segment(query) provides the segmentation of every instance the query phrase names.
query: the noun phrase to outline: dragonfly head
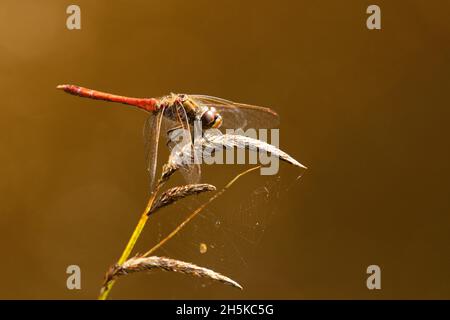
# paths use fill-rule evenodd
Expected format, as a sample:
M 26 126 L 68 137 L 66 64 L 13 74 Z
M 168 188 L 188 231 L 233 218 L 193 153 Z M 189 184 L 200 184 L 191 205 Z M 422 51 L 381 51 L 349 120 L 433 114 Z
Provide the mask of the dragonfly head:
M 197 115 L 199 110 L 202 110 L 203 112 L 200 117 L 202 124 L 203 129 L 218 128 L 222 125 L 222 118 L 221 116 L 214 107 L 206 107 L 200 106 L 192 99 L 188 95 L 180 94 L 176 97 L 176 101 L 181 104 L 184 108 L 189 118 L 193 115 Z
M 206 129 L 213 128 L 219 128 L 222 124 L 222 118 L 221 116 L 214 107 L 210 107 L 209 109 L 202 114 L 201 119 L 203 128 L 208 128 Z

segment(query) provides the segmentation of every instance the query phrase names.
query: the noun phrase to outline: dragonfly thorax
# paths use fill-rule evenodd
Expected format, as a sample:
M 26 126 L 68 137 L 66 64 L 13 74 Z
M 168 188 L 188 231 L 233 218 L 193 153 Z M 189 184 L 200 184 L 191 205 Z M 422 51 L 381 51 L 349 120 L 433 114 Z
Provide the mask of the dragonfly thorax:
M 168 112 L 173 118 L 175 106 L 182 106 L 190 124 L 193 124 L 196 119 L 201 120 L 203 129 L 218 128 L 222 125 L 222 117 L 215 108 L 199 104 L 187 95 L 183 94 L 178 95 L 172 95 L 172 100 L 169 104 Z
M 205 129 L 214 128 L 219 128 L 222 123 L 222 118 L 215 108 L 213 107 L 202 106 L 197 103 L 188 96 L 184 95 L 181 97 L 184 98 L 183 105 L 188 115 L 191 113 L 195 114 L 195 116 L 200 118 L 202 123 L 202 127 Z

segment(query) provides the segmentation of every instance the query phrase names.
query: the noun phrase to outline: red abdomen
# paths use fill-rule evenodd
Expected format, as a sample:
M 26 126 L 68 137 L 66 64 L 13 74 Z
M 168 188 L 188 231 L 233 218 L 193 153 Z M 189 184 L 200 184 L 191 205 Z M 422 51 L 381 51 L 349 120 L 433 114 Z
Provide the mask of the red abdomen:
M 115 102 L 131 105 L 142 109 L 150 112 L 158 110 L 158 100 L 153 98 L 135 98 L 117 95 L 103 92 L 82 87 L 74 85 L 58 85 L 57 88 L 61 89 L 70 94 L 93 99 Z

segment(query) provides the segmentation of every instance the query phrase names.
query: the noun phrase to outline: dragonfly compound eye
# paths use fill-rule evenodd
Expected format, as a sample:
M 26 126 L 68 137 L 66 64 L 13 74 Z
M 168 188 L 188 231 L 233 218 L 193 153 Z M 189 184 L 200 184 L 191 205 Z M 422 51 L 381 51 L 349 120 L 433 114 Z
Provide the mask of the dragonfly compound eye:
M 202 126 L 205 128 L 218 128 L 221 126 L 222 122 L 222 118 L 213 107 L 203 114 L 201 118 L 202 122 Z
M 215 119 L 215 115 L 213 111 L 209 110 L 205 112 L 204 112 L 201 118 L 202 123 L 203 127 L 207 128 L 211 128 L 214 124 Z

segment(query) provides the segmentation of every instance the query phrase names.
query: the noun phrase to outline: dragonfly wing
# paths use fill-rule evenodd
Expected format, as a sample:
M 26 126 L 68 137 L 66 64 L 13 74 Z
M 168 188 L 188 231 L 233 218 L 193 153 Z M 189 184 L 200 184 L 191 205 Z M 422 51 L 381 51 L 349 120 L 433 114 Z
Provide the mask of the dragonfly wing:
M 144 126 L 144 141 L 147 170 L 149 176 L 149 180 L 150 192 L 152 192 L 155 186 L 156 180 L 156 173 L 157 161 L 158 149 L 160 134 L 162 120 L 163 118 L 164 110 L 160 110 L 159 112 L 151 114 L 147 119 Z
M 220 98 L 203 95 L 190 95 L 198 104 L 216 108 L 223 118 L 223 128 L 241 129 L 244 130 L 251 128 L 257 129 L 264 128 L 270 129 L 278 127 L 279 123 L 279 117 L 277 113 L 270 108 L 234 102 Z
M 187 182 L 193 184 L 199 182 L 201 177 L 201 169 L 199 164 L 194 162 L 194 149 L 191 126 L 189 124 L 188 118 L 185 109 L 180 105 L 175 105 L 171 111 L 173 120 L 166 123 L 169 125 L 168 130 L 168 145 L 172 152 L 178 152 L 177 150 L 182 150 L 183 160 L 182 158 L 183 166 L 179 169 Z M 174 148 L 177 148 L 175 151 Z

